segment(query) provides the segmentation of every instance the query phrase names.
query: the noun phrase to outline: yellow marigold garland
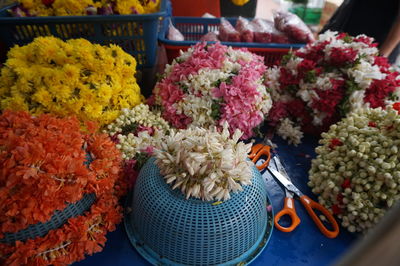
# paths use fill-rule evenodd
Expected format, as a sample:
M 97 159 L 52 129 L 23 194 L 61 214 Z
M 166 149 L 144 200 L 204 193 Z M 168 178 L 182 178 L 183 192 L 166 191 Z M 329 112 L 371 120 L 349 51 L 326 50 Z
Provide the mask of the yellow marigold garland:
M 145 14 L 158 12 L 161 0 L 104 0 L 100 1 L 88 0 L 17 0 L 20 4 L 18 12 L 11 10 L 11 13 L 16 16 L 75 16 L 99 14 L 101 15 L 118 14 L 124 15 L 131 14 Z M 102 8 L 110 8 L 108 12 L 101 11 Z
M 73 39 L 65 42 L 54 37 L 38 37 L 31 43 L 23 47 L 16 46 L 9 51 L 8 58 L 0 73 L 0 106 L 1 110 L 7 109 L 28 111 L 35 115 L 43 113 L 51 113 L 61 116 L 75 115 L 82 121 L 96 121 L 101 126 L 108 124 L 118 117 L 121 109 L 134 107 L 144 99 L 134 77 L 136 69 L 136 60 L 130 55 L 124 52 L 119 46 L 113 45 L 109 47 L 93 44 L 83 39 Z

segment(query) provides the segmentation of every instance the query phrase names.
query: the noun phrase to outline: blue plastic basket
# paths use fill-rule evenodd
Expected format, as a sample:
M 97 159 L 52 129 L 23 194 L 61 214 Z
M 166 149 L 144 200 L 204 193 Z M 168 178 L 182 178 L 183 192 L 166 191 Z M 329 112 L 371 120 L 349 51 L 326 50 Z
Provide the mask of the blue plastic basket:
M 139 15 L 114 15 L 104 16 L 100 15 L 84 16 L 22 17 L 24 18 L 10 17 L 7 10 L 14 5 L 0 9 L 0 30 L 1 34 L 0 39 L 5 43 L 8 48 L 14 45 L 24 45 L 31 42 L 35 37 L 52 35 L 61 39 L 84 38 L 92 42 L 104 45 L 111 44 L 117 44 L 130 54 L 136 58 L 138 69 L 153 67 L 156 63 L 157 47 L 157 41 L 158 35 L 161 30 L 163 21 L 167 14 L 168 0 L 162 0 L 161 3 L 160 11 L 156 13 Z
M 215 31 L 219 29 L 220 22 L 220 18 L 209 18 L 187 17 L 174 17 L 170 18 L 173 25 L 182 33 L 185 38 L 185 41 L 173 41 L 166 38 L 168 31 L 167 23 L 164 24 L 163 33 L 159 36 L 159 41 L 165 46 L 169 63 L 176 57 L 179 56 L 179 51 L 181 50 L 185 51 L 191 46 L 197 43 L 201 37 L 209 32 Z M 269 66 L 274 64 L 292 49 L 294 50 L 302 47 L 306 44 L 299 44 L 257 43 L 231 42 L 221 42 L 222 44 L 240 48 L 246 48 L 251 52 L 255 53 L 264 57 L 265 64 Z M 235 18 L 227 18 L 231 23 L 235 27 L 237 19 Z
M 52 217 L 47 222 L 43 223 L 39 222 L 15 233 L 5 233 L 3 238 L 0 239 L 0 243 L 13 244 L 17 241 L 25 241 L 29 239 L 34 239 L 37 237 L 41 237 L 45 236 L 48 232 L 52 230 L 57 229 L 66 223 L 70 219 L 81 215 L 89 209 L 95 201 L 96 197 L 94 193 L 89 194 L 85 194 L 82 199 L 74 203 L 67 204 L 67 207 L 60 211 L 59 210 L 55 211 Z
M 30 225 L 26 228 L 14 233 L 5 233 L 3 238 L 0 239 L 0 243 L 13 244 L 17 241 L 25 241 L 29 239 L 34 239 L 37 237 L 41 237 L 45 236 L 48 232 L 52 230 L 57 229 L 66 223 L 70 219 L 84 214 L 88 210 L 89 210 L 96 200 L 96 196 L 94 192 L 89 194 L 86 194 L 78 201 L 74 203 L 70 203 L 62 210 L 56 210 L 50 219 L 44 223 L 40 222 L 32 225 Z M 84 164 L 89 168 L 90 165 L 93 161 L 93 159 L 89 152 L 86 152 Z
M 273 214 L 266 211 L 269 203 L 264 181 L 257 169 L 253 166 L 253 174 L 252 185 L 246 186 L 242 192 L 232 194 L 231 199 L 217 205 L 196 199 L 186 200 L 183 194 L 178 190 L 172 190 L 160 174 L 158 168 L 154 163 L 155 159 L 151 157 L 142 169 L 136 183 L 133 195 L 127 200 L 127 206 L 132 211 L 125 216 L 125 227 L 130 241 L 140 254 L 151 263 L 157 265 L 226 265 L 250 262 L 258 256 L 267 244 L 272 231 Z

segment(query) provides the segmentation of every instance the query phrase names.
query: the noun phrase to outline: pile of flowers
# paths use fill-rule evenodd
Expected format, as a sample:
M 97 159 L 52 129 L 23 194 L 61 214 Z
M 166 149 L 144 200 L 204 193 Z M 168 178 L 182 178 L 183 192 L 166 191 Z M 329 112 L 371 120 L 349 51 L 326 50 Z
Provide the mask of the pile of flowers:
M 23 47 L 16 46 L 9 51 L 7 60 L 1 70 L 0 79 L 0 110 L 8 109 L 28 111 L 32 114 L 50 113 L 60 116 L 76 115 L 80 121 L 95 121 L 101 126 L 110 123 L 118 117 L 122 108 L 129 108 L 138 104 L 144 99 L 134 76 L 136 69 L 136 61 L 132 56 L 124 52 L 120 47 L 113 45 L 109 47 L 93 44 L 86 40 L 80 39 L 69 40 L 65 42 L 54 37 L 38 37 L 31 43 Z
M 269 122 L 272 126 L 276 126 L 280 135 L 296 145 L 301 142 L 302 132 L 318 134 L 328 129 L 331 124 L 336 122 L 342 117 L 360 107 L 383 107 L 396 101 L 400 96 L 400 84 L 399 73 L 391 71 L 386 59 L 378 56 L 378 51 L 372 38 L 362 35 L 352 37 L 342 33 L 329 31 L 319 36 L 318 40 L 284 57 L 279 66 L 267 70 L 265 85 L 272 90 L 271 94 L 274 101 L 274 105 L 270 112 Z
M 94 15 L 107 15 L 118 14 L 122 15 L 135 14 L 144 14 L 157 12 L 160 5 L 160 0 L 103 0 L 99 1 L 93 0 L 18 0 L 19 4 L 10 10 L 11 15 L 17 17 L 48 16 L 71 16 Z
M 140 104 L 131 109 L 123 109 L 121 115 L 111 124 L 109 124 L 103 132 L 109 134 L 112 139 L 116 144 L 116 146 L 122 153 L 122 157 L 125 161 L 124 165 L 125 173 L 131 184 L 135 182 L 136 178 L 141 167 L 153 153 L 154 149 L 159 141 L 165 135 L 169 133 L 170 128 L 167 122 L 161 117 L 159 113 L 154 113 L 150 110 L 148 105 Z
M 221 128 L 224 122 L 228 122 L 231 133 L 238 129 L 242 130 L 244 139 L 253 136 L 253 130 L 258 127 L 271 107 L 271 99 L 263 83 L 263 76 L 266 68 L 261 57 L 244 50 L 235 50 L 231 47 L 224 46 L 219 43 L 208 45 L 204 43 L 198 43 L 175 59 L 171 65 L 167 65 L 164 76 L 161 81 L 156 84 L 150 104 L 161 107 L 163 118 L 177 128 L 183 129 L 191 126 L 209 128 L 215 126 Z
M 320 142 L 320 146 L 316 148 L 317 158 L 312 161 L 309 185 L 314 193 L 319 194 L 319 202 L 332 210 L 342 221 L 342 225 L 351 232 L 367 230 L 377 223 L 385 213 L 387 209 L 400 199 L 400 102 L 394 105 L 395 110 L 390 107 L 386 110 L 379 108 L 374 109 L 370 108 L 361 109 L 349 115 L 337 124 L 332 125 L 327 133 L 323 133 Z
M 230 192 L 235 192 L 243 190 L 242 186 L 252 184 L 252 171 L 251 167 L 253 163 L 247 159 L 247 154 L 250 150 L 252 144 L 246 144 L 238 141 L 243 133 L 236 129 L 231 139 L 227 123 L 224 123 L 222 133 L 215 127 L 209 130 L 202 128 L 192 128 L 177 131 L 171 130 L 170 136 L 166 136 L 164 140 L 159 142 L 158 147 L 155 151 L 156 165 L 160 168 L 160 172 L 164 177 L 167 183 L 172 185 L 172 189 L 180 189 L 182 193 L 186 195 L 186 198 L 192 197 L 204 200 L 226 200 L 230 199 Z
M 32 225 L 49 221 L 56 210 L 63 210 L 68 204 L 78 202 L 84 195 L 95 193 L 96 200 L 89 210 L 83 214 L 70 219 L 58 229 L 52 230 L 42 237 L 9 243 L 0 243 L 0 265 L 67 265 L 84 258 L 85 255 L 101 251 L 106 241 L 105 234 L 115 229 L 115 224 L 119 223 L 122 217 L 122 209 L 117 199 L 126 192 L 127 186 L 121 175 L 121 154 L 107 135 L 94 133 L 96 128 L 88 124 L 87 132 L 80 131 L 80 122 L 75 118 L 56 118 L 46 113 L 35 118 L 23 111 L 15 112 L 7 110 L 0 116 L 0 170 L 0 240 L 8 233 L 15 233 Z

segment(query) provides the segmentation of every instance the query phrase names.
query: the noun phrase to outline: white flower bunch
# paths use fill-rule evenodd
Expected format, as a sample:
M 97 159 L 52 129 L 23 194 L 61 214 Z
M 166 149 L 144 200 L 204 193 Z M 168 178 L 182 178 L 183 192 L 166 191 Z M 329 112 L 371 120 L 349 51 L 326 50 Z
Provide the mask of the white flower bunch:
M 235 131 L 231 138 L 227 123 L 225 123 L 221 133 L 215 127 L 208 130 L 203 128 L 190 128 L 185 130 L 173 131 L 160 142 L 158 148 L 155 152 L 156 159 L 156 163 L 165 179 L 167 183 L 172 185 L 172 189 L 179 188 L 186 198 L 193 197 L 208 201 L 213 200 L 226 200 L 230 199 L 230 192 L 235 192 L 243 190 L 242 186 L 252 184 L 252 167 L 253 163 L 247 159 L 247 155 L 251 148 L 251 144 L 246 144 L 238 141 L 242 134 L 239 130 Z
M 289 144 L 293 144 L 297 146 L 297 145 L 301 143 L 301 139 L 303 138 L 303 133 L 300 128 L 300 126 L 295 126 L 295 125 L 290 119 L 286 118 L 284 118 L 281 123 L 277 126 L 277 131 L 278 135 L 282 137 L 284 140 L 288 140 Z
M 168 124 L 160 115 L 161 114 L 154 113 L 150 110 L 148 105 L 144 104 L 140 104 L 131 109 L 123 109 L 121 114 L 112 124 L 108 125 L 106 130 L 103 131 L 112 137 L 116 137 L 118 143 L 116 147 L 121 150 L 123 159 L 132 159 L 136 153 L 140 152 L 156 145 L 158 139 L 161 139 L 170 128 Z
M 320 142 L 321 146 L 316 148 L 317 158 L 313 160 L 308 185 L 313 188 L 313 192 L 319 195 L 319 202 L 332 210 L 342 221 L 342 225 L 352 232 L 366 231 L 379 221 L 386 211 L 390 207 L 400 198 L 400 115 L 390 107 L 386 110 L 366 108 L 360 109 L 336 124 L 332 125 L 327 133 L 323 133 Z

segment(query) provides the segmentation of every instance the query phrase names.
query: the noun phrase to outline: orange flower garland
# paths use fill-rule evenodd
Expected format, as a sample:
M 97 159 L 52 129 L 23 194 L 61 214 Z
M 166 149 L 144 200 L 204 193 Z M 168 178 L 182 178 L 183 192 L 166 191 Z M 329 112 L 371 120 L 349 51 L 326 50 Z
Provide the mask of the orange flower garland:
M 22 242 L 18 241 L 13 245 L 9 244 L 0 244 L 0 264 L 13 265 L 29 264 L 40 265 L 65 265 L 84 258 L 85 254 L 90 254 L 100 251 L 106 240 L 105 235 L 108 231 L 114 230 L 116 225 L 122 218 L 122 209 L 118 203 L 118 197 L 126 192 L 126 183 L 121 177 L 121 154 L 106 134 L 95 134 L 94 130 L 84 133 L 80 131 L 79 121 L 74 118 L 59 119 L 49 115 L 42 115 L 38 117 L 31 117 L 27 112 L 17 112 L 5 111 L 0 117 L 0 239 L 4 237 L 4 233 L 16 232 L 38 222 L 47 222 L 56 210 L 63 210 L 68 203 L 73 203 L 81 199 L 86 193 L 96 193 L 96 201 L 89 210 L 83 215 L 72 218 L 60 228 L 51 231 L 43 237 L 39 237 Z M 91 162 L 86 161 L 89 154 L 91 158 Z

